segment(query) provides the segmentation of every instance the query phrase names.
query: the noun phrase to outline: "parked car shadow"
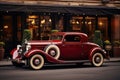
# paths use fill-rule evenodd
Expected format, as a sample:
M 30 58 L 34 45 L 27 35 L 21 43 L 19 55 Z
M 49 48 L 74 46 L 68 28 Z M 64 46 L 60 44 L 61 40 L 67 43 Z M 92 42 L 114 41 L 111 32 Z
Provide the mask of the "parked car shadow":
M 78 64 L 45 64 L 42 69 L 39 70 L 52 70 L 65 69 L 69 69 L 82 68 L 80 69 L 85 68 L 96 68 L 94 67 L 89 63 L 86 63 L 82 65 Z M 15 68 L 19 70 L 19 69 L 22 70 L 28 70 L 32 71 L 27 67 L 29 66 L 17 67 L 16 67 L 11 64 L 9 65 L 10 64 L 6 65 L 0 65 L 0 70 L 9 69 L 10 70 L 11 68 L 11 70 L 15 69 Z M 101 67 L 106 67 L 110 65 L 105 64 Z M 36 71 L 36 70 L 35 69 L 35 71 Z
M 69 69 L 82 68 L 96 68 L 94 67 L 89 63 L 86 64 L 81 65 L 75 64 L 56 64 L 50 65 L 52 64 L 48 65 L 46 65 L 40 70 L 52 70 L 55 69 L 53 70 L 58 69 Z M 103 65 L 102 67 L 107 67 L 107 65 Z

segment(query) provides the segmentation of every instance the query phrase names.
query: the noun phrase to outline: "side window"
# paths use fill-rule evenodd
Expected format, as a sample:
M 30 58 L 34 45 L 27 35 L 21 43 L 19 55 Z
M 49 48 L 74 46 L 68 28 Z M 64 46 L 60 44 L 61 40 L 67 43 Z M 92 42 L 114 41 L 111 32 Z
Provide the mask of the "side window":
M 65 41 L 68 42 L 80 42 L 80 36 L 78 35 L 66 35 L 65 37 Z

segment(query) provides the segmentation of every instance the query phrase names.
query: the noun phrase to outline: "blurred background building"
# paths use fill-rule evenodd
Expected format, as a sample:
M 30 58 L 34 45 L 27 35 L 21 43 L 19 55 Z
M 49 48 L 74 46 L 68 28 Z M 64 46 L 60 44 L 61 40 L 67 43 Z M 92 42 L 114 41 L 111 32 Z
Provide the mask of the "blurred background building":
M 49 35 L 50 37 L 51 30 L 67 31 L 82 32 L 86 33 L 89 37 L 90 39 L 96 30 L 101 30 L 102 34 L 102 39 L 103 41 L 108 40 L 112 43 L 115 41 L 120 41 L 120 0 L 8 0 L 0 0 L 0 41 L 4 41 L 5 43 L 5 48 L 6 52 L 5 56 L 7 56 L 10 51 L 14 48 L 16 47 L 16 45 L 21 43 L 23 31 L 24 29 L 28 29 L 31 31 L 33 40 L 37 40 L 48 39 Z

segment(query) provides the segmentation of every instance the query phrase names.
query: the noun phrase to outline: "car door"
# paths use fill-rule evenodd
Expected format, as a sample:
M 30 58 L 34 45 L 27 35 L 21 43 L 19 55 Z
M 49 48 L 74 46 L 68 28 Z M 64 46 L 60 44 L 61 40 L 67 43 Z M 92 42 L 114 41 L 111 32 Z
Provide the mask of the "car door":
M 81 37 L 78 35 L 66 35 L 63 42 L 61 52 L 62 59 L 67 60 L 79 60 L 81 58 L 81 54 L 82 50 L 82 48 L 81 50 L 82 46 L 81 41 L 80 43 Z

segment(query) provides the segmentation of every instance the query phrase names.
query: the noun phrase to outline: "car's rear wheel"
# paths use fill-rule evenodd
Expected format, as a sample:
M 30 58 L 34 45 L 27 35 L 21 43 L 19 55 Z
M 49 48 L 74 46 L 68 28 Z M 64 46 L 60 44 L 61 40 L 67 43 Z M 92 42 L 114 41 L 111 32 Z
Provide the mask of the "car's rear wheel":
M 40 54 L 37 54 L 33 55 L 28 61 L 30 69 L 31 68 L 35 70 L 41 69 L 42 68 L 44 64 L 44 60 L 43 56 L 39 55 Z
M 45 52 L 56 59 L 58 59 L 60 56 L 60 52 L 59 48 L 55 45 L 50 45 L 45 48 Z
M 104 59 L 103 55 L 102 54 L 98 52 L 99 53 L 95 53 L 92 57 L 92 61 L 91 62 L 93 66 L 98 67 L 102 66 Z

